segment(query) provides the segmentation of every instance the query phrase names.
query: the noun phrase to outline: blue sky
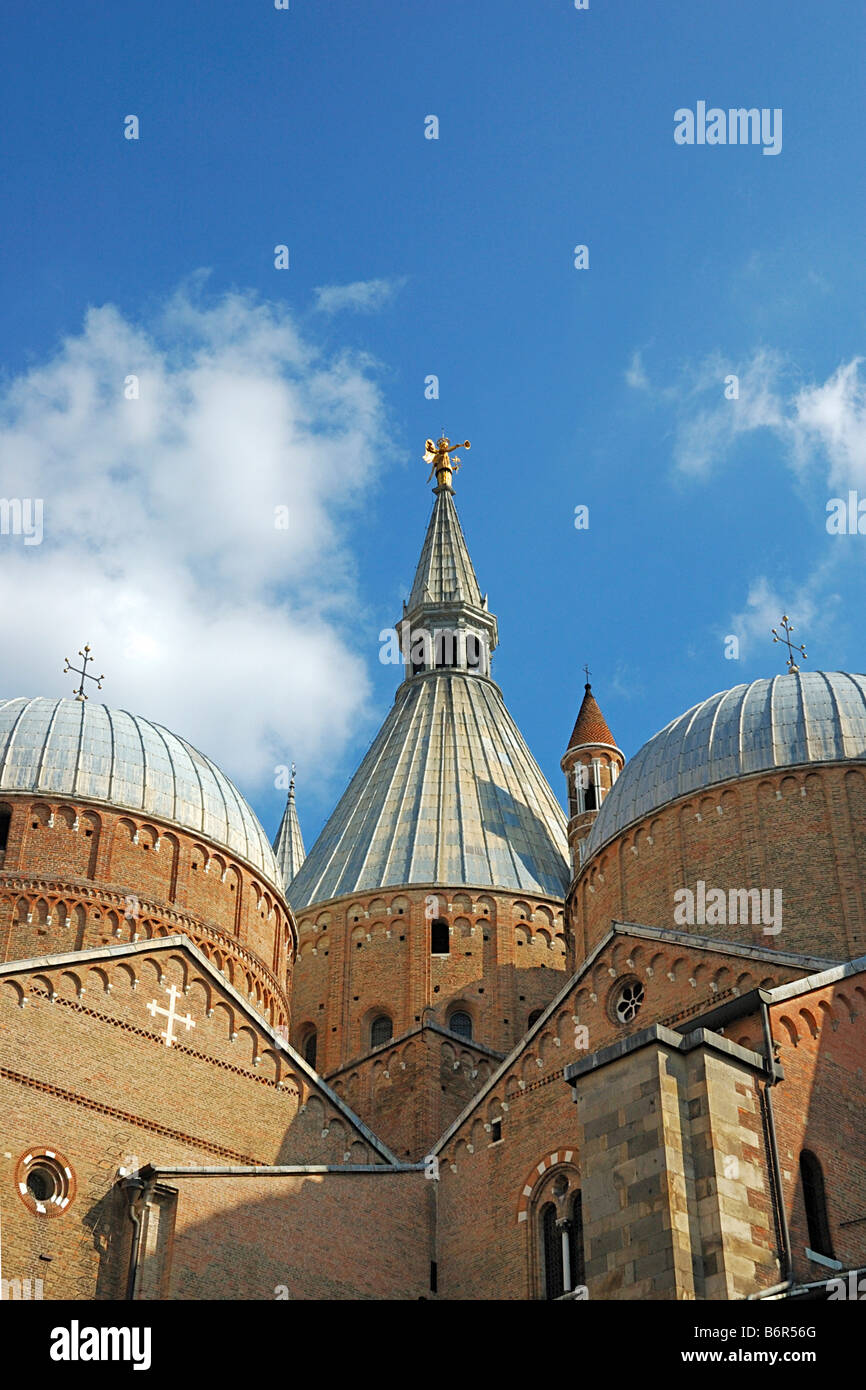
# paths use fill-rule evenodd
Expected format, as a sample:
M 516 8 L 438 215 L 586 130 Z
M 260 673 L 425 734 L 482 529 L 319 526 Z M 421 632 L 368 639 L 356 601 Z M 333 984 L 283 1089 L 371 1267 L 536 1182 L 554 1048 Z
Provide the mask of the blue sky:
M 402 0 L 186 5 L 22 5 L 6 18 L 0 108 L 4 238 L 0 348 L 0 492 L 45 500 L 43 544 L 1 535 L 3 695 L 68 693 L 61 660 L 89 639 L 108 678 L 101 698 L 169 725 L 224 765 L 274 831 L 284 794 L 273 789 L 273 766 L 296 760 L 303 830 L 309 846 L 390 704 L 397 675 L 378 663 L 379 632 L 398 618 L 429 518 L 422 441 L 441 429 L 472 442 L 456 498 L 480 581 L 501 624 L 493 675 L 553 788 L 562 795 L 559 761 L 581 697 L 584 661 L 610 725 L 627 755 L 686 707 L 722 688 L 785 669 L 767 631 L 787 610 L 809 652 L 808 668 L 861 670 L 866 535 L 827 535 L 827 499 L 866 487 L 863 55 L 866 13 L 856 5 L 600 3 L 578 12 L 570 0 Z M 767 157 L 759 146 L 677 146 L 673 112 L 697 105 L 782 109 L 782 151 Z M 289 531 L 275 537 L 270 502 L 290 505 Z M 141 376 L 141 399 L 122 400 L 128 374 Z M 140 139 L 123 139 L 127 114 L 139 116 Z M 274 269 L 274 246 L 285 243 L 291 268 Z M 589 246 L 589 269 L 574 269 L 575 245 Z M 440 399 L 424 399 L 427 374 L 439 376 Z M 589 506 L 589 530 L 574 529 L 576 505 Z M 739 400 L 725 400 L 725 376 L 739 376 Z M 724 659 L 726 635 L 739 636 L 739 659 Z M 439 140 L 423 138 L 427 115 L 439 117 Z

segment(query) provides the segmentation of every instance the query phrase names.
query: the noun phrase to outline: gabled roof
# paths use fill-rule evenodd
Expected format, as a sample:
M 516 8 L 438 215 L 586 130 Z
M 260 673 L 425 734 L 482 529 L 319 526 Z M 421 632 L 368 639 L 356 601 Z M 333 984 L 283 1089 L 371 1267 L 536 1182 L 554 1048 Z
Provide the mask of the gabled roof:
M 618 936 L 645 938 L 719 955 L 727 955 L 785 966 L 789 968 L 818 971 L 818 975 L 811 977 L 813 989 L 815 978 L 827 984 L 841 967 L 825 958 L 815 957 L 751 946 L 743 946 L 727 941 L 630 923 L 613 922 L 610 930 L 586 958 L 578 971 L 569 978 L 535 1023 L 519 1041 L 433 1147 L 432 1153 L 439 1154 L 453 1136 L 481 1102 L 498 1084 L 503 1075 L 513 1066 L 529 1043 L 546 1027 L 548 1021 L 596 964 L 599 958 Z M 785 989 L 808 983 L 803 980 L 778 988 Z M 861 961 L 866 968 L 866 957 Z
M 184 950 L 194 959 L 199 970 L 211 978 L 215 986 L 231 999 L 233 1004 L 268 1041 L 268 1045 L 287 1054 L 295 1070 L 305 1075 L 307 1079 L 347 1121 L 390 1165 L 399 1166 L 397 1160 L 388 1148 L 354 1113 L 345 1102 L 268 1022 L 226 978 L 191 940 L 182 933 L 165 937 L 69 952 L 54 953 L 0 965 L 0 979 L 71 966 L 83 968 L 102 960 L 114 960 L 169 951 Z M 62 1040 L 58 1037 L 58 1046 L 62 1048 Z

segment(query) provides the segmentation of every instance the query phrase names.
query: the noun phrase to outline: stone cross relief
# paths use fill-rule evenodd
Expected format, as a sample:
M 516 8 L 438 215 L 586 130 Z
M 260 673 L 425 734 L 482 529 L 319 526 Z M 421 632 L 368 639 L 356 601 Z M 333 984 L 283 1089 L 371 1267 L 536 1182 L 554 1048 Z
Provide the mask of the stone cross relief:
M 167 1022 L 167 1027 L 160 1035 L 165 1041 L 166 1047 L 171 1047 L 174 1040 L 174 1024 L 180 1024 L 185 1026 L 187 1030 L 196 1026 L 189 1013 L 182 1017 L 176 1011 L 176 1005 L 178 997 L 178 991 L 176 986 L 173 984 L 165 989 L 169 996 L 169 1005 L 167 1009 L 158 1005 L 155 999 L 147 1005 L 147 1009 L 156 1020 L 157 1014 L 165 1015 Z

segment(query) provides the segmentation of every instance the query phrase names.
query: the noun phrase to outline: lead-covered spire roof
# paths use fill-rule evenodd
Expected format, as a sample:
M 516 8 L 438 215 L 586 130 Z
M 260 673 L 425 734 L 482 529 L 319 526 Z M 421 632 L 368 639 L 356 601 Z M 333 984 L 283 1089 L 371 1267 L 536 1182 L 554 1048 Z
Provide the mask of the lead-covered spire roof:
M 286 891 L 303 864 L 306 856 L 295 803 L 295 770 L 293 765 L 291 773 L 287 802 L 279 828 L 273 844 L 274 854 Z
M 454 603 L 467 603 L 479 609 L 485 606 L 457 513 L 450 488 L 436 488 L 436 499 L 422 549 L 407 607 L 409 611 L 426 604 L 445 606 Z

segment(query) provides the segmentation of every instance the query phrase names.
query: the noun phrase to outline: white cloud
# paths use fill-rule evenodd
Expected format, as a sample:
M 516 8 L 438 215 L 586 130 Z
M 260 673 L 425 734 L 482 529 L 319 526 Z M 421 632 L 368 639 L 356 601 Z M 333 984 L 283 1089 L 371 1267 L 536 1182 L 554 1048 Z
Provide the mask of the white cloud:
M 380 466 L 374 445 L 385 429 L 383 402 L 368 361 L 341 354 L 324 356 L 300 334 L 286 309 L 235 293 L 205 304 L 194 289 L 178 294 L 146 328 L 132 323 L 111 305 L 89 310 L 80 334 L 67 338 L 51 358 L 7 382 L 0 393 L 0 494 L 44 498 L 44 542 L 25 548 L 22 537 L 0 536 L 0 648 L 3 652 L 3 695 L 72 693 L 72 678 L 62 676 L 63 658 L 90 641 L 98 667 L 109 676 L 99 698 L 161 722 L 201 748 L 250 792 L 271 783 L 274 765 L 296 759 L 310 784 L 340 752 L 366 714 L 368 653 L 377 650 L 377 632 L 366 633 L 354 590 L 353 533 L 369 469 Z M 140 399 L 124 399 L 124 380 L 133 373 L 140 379 Z M 275 529 L 275 507 L 289 506 L 289 528 Z
M 776 351 L 762 347 L 741 361 L 727 360 L 717 353 L 706 357 L 671 384 L 650 381 L 639 350 L 634 353 L 625 375 L 628 385 L 658 397 L 675 416 L 673 459 L 678 471 L 704 477 L 727 461 L 739 439 L 760 429 L 770 430 L 782 447 L 782 458 L 797 476 L 816 475 L 830 488 L 866 488 L 866 380 L 863 357 L 856 357 L 838 367 L 823 383 L 799 384 L 792 363 Z M 736 377 L 736 397 L 725 396 L 731 376 Z
M 641 350 L 637 349 L 633 354 L 629 365 L 625 373 L 625 379 L 628 385 L 633 389 L 645 391 L 649 389 L 649 381 L 644 367 Z
M 396 279 L 377 279 L 356 282 L 344 285 L 334 285 L 315 288 L 316 302 L 315 308 L 324 313 L 334 313 L 346 310 L 357 312 L 375 312 L 391 300 L 405 282 L 404 278 Z
M 801 466 L 817 453 L 825 459 L 827 470 L 827 481 L 832 488 L 866 488 L 866 382 L 861 379 L 860 369 L 864 359 L 858 357 L 843 365 L 822 385 L 806 387 L 794 397 L 792 426 L 796 460 Z
M 778 580 L 760 574 L 750 583 L 744 608 L 732 617 L 728 631 L 740 639 L 740 658 L 746 658 L 772 644 L 771 630 L 782 632 L 780 621 L 783 614 L 788 614 L 795 627 L 790 638 L 795 645 L 804 645 L 813 663 L 816 654 L 810 651 L 810 646 L 826 651 L 832 643 L 842 606 L 842 596 L 831 588 L 838 575 L 840 550 L 836 548 L 828 553 L 801 582 L 785 586 Z M 788 656 L 787 646 L 781 644 L 778 648 L 778 670 L 783 673 Z M 811 662 L 802 669 L 813 669 Z M 814 669 L 822 669 L 820 660 Z
M 728 455 L 739 438 L 760 429 L 770 429 L 784 435 L 787 425 L 780 387 L 785 365 L 779 354 L 767 349 L 758 349 L 746 363 L 731 364 L 716 354 L 702 361 L 671 394 L 678 406 L 678 418 L 673 458 L 678 469 L 686 473 L 704 475 Z M 725 390 L 738 392 L 735 398 L 726 397 Z

